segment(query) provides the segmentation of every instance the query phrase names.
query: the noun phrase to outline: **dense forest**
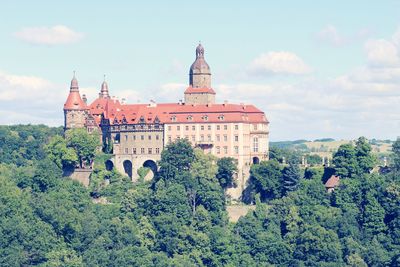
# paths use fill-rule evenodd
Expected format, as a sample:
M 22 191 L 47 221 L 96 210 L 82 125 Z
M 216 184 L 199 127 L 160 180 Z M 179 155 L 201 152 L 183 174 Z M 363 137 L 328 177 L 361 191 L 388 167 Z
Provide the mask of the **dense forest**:
M 231 158 L 217 159 L 191 147 L 187 141 L 181 140 L 171 144 L 162 152 L 159 171 L 151 182 L 140 181 L 134 184 L 125 176 L 115 171 L 107 171 L 103 161 L 109 156 L 93 149 L 94 141 L 80 132 L 71 133 L 62 139 L 62 129 L 43 126 L 15 126 L 0 126 L 0 266 L 219 266 L 400 266 L 400 139 L 393 144 L 391 166 L 381 171 L 375 171 L 376 161 L 367 139 L 359 138 L 355 144 L 343 144 L 334 155 L 332 168 L 314 166 L 304 169 L 297 164 L 298 155 L 287 155 L 287 151 L 274 147 L 270 152 L 271 160 L 252 166 L 250 181 L 242 201 L 256 204 L 256 208 L 236 223 L 228 222 L 226 189 L 234 185 L 235 164 Z M 61 176 L 63 166 L 93 164 L 93 170 L 90 187 L 86 188 L 76 181 Z M 326 193 L 324 183 L 333 173 L 341 176 L 340 185 L 333 193 Z M 286 165 L 281 163 L 283 154 L 288 161 Z

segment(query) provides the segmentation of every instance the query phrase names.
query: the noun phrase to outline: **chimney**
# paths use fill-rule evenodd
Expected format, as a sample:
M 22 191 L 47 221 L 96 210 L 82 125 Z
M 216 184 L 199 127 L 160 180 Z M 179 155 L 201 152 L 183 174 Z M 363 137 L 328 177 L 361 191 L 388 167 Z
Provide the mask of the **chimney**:
M 82 99 L 87 106 L 87 99 L 86 94 L 83 94 L 82 97 Z

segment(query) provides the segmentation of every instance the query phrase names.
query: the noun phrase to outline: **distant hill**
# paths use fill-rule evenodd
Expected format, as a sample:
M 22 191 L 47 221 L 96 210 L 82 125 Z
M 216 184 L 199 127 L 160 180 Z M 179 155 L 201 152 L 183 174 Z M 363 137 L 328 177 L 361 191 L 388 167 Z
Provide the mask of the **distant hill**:
M 279 148 L 284 149 L 288 149 L 305 153 L 314 154 L 318 155 L 322 157 L 332 157 L 332 154 L 337 151 L 340 145 L 356 141 L 352 140 L 336 140 L 332 138 L 320 138 L 313 141 L 303 140 L 305 139 L 290 141 L 286 141 L 270 142 L 270 146 Z M 373 150 L 373 152 L 380 155 L 384 155 L 390 152 L 393 141 L 389 140 L 384 140 L 372 139 L 369 140 Z

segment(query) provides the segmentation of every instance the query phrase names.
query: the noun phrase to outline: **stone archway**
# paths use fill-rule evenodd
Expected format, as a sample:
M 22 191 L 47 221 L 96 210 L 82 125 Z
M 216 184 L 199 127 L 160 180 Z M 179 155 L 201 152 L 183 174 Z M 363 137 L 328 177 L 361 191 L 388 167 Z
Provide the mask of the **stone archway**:
M 152 160 L 147 160 L 143 163 L 143 167 L 146 168 L 150 169 L 150 172 L 144 177 L 146 181 L 147 180 L 152 180 L 154 176 L 157 172 L 158 168 L 156 162 Z
M 110 160 L 107 160 L 105 163 L 106 170 L 108 171 L 112 171 L 114 167 L 114 163 Z
M 253 160 L 253 164 L 259 164 L 260 162 L 259 158 L 257 157 L 253 157 L 252 162 Z
M 132 180 L 132 168 L 133 170 L 132 166 L 133 166 L 131 161 L 130 160 L 126 160 L 123 162 L 123 166 L 125 174 L 127 174 Z

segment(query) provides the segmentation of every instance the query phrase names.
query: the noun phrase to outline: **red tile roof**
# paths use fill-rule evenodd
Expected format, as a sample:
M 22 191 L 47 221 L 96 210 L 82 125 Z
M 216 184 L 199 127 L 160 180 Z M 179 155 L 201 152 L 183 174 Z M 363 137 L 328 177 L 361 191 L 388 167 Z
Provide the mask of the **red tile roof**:
M 71 91 L 69 94 L 67 99 L 64 105 L 64 109 L 67 110 L 72 110 L 87 109 L 87 106 L 82 99 L 78 91 Z
M 336 175 L 333 175 L 326 181 L 325 186 L 327 188 L 333 188 L 337 187 L 340 183 L 340 177 Z
M 208 122 L 212 123 L 243 122 L 253 123 L 262 122 L 268 122 L 263 112 L 252 105 L 224 104 L 200 105 L 188 105 L 177 103 L 149 104 L 121 104 L 118 100 L 108 99 L 104 99 L 98 98 L 89 107 L 91 114 L 95 117 L 97 122 L 100 123 L 100 115 L 103 114 L 105 118 L 110 120 L 110 124 L 122 123 L 124 119 L 130 124 L 138 123 L 143 116 L 146 123 L 153 123 L 156 117 L 159 119 L 160 123 L 204 123 Z

